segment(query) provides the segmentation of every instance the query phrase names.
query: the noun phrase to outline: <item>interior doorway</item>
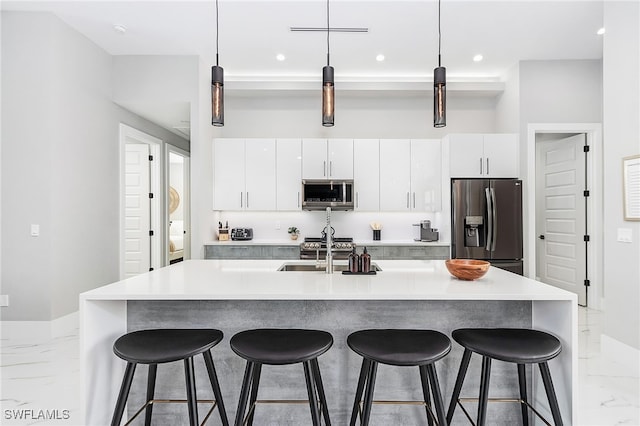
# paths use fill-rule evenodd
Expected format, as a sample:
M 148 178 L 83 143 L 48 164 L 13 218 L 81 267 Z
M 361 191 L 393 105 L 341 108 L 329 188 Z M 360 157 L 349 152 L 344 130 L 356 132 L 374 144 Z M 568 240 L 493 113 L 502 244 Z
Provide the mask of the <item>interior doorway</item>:
M 166 233 L 168 237 L 165 245 L 166 263 L 173 264 L 190 258 L 190 169 L 190 160 L 189 153 L 173 146 L 167 144 L 167 167 L 166 171 L 167 183 L 167 215 Z
M 600 124 L 530 124 L 528 134 L 529 182 L 528 201 L 530 214 L 528 220 L 529 230 L 529 271 L 535 271 L 534 278 L 576 294 L 580 305 L 600 309 L 603 292 L 602 281 L 602 143 Z
M 162 247 L 162 233 L 160 225 L 162 220 L 163 211 L 160 206 L 164 197 L 161 191 L 161 140 L 126 125 L 120 123 L 121 167 L 121 207 L 120 256 L 121 260 L 120 275 L 122 279 L 134 276 L 163 266 Z

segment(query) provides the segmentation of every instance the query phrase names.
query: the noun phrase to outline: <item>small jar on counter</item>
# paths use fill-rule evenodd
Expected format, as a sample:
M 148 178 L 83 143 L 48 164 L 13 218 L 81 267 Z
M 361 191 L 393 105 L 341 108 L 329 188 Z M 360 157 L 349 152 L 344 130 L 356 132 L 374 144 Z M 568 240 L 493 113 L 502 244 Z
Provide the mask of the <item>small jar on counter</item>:
M 364 273 L 368 273 L 370 272 L 371 262 L 371 257 L 368 253 L 366 248 L 365 246 L 363 252 L 360 256 L 360 271 Z
M 360 257 L 356 252 L 356 248 L 354 247 L 352 252 L 348 256 L 348 263 L 349 271 L 352 273 L 358 273 L 360 270 Z

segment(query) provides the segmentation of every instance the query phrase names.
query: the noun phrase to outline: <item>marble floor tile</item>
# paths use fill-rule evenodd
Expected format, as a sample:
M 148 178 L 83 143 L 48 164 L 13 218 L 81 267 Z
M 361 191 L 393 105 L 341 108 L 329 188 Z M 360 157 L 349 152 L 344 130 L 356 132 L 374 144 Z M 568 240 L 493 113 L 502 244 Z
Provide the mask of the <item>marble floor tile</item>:
M 78 332 L 76 330 L 66 336 L 48 340 L 29 339 L 26 335 L 19 339 L 4 339 L 0 341 L 0 425 L 27 425 L 82 426 L 79 409 L 79 381 Z M 577 425 L 594 426 L 640 425 L 639 379 L 628 375 L 620 364 L 602 359 L 600 348 L 600 337 L 603 327 L 603 313 L 595 310 L 579 308 L 579 363 L 578 367 L 579 375 Z

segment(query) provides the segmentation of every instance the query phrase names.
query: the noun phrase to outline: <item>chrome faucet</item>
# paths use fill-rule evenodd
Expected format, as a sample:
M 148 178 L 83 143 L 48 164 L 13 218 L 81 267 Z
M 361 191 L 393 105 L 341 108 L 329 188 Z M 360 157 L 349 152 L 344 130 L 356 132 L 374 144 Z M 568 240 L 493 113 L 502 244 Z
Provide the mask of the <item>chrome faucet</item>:
M 327 222 L 326 229 L 327 229 L 326 236 L 327 253 L 326 256 L 326 273 L 329 274 L 333 273 L 334 269 L 333 260 L 332 248 L 333 242 L 333 238 L 331 230 L 331 207 L 326 207 L 326 224 Z

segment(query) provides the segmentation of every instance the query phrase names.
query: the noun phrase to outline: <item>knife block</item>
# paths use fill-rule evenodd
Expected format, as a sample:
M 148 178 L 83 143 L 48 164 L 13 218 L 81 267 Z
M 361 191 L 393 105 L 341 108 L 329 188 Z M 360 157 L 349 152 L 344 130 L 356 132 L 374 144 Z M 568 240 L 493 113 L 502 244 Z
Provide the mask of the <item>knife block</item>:
M 221 241 L 228 241 L 229 239 L 229 228 L 219 228 L 218 231 L 218 240 Z

